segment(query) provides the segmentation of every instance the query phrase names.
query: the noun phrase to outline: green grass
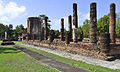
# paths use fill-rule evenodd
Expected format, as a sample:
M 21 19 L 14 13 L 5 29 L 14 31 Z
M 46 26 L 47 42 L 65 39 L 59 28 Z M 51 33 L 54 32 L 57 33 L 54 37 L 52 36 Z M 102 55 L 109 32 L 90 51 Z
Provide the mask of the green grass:
M 6 46 L 4 47 L 0 47 L 0 72 L 59 72 L 57 70 L 52 68 L 45 65 L 44 65 L 38 61 L 30 57 L 24 53 L 11 47 L 12 46 Z
M 74 66 L 78 67 L 82 69 L 91 71 L 92 72 L 120 72 L 120 70 L 114 70 L 107 68 L 99 66 L 88 64 L 83 62 L 70 59 L 69 59 L 62 57 L 49 53 L 45 52 L 46 51 L 39 50 L 25 46 L 17 44 L 20 46 L 28 49 L 39 53 L 44 55 L 58 60 L 71 65 Z
M 23 43 L 20 41 L 13 41 L 11 42 L 18 43 Z

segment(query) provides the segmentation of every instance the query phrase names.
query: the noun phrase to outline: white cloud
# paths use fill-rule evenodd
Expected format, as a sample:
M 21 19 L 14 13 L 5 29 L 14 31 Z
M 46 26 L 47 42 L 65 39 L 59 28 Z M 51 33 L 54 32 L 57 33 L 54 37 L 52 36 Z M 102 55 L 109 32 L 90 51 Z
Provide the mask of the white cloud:
M 90 14 L 88 13 L 85 14 L 78 11 L 78 25 L 83 25 L 83 23 L 86 19 L 90 19 Z M 51 23 L 52 27 L 52 29 L 56 29 L 60 30 L 61 24 L 60 23 L 61 19 L 53 19 Z M 66 29 L 67 31 L 68 29 L 68 17 L 67 16 L 65 17 L 61 17 L 64 18 L 64 26 Z
M 9 22 L 16 18 L 20 16 L 25 15 L 26 11 L 25 13 L 26 10 L 26 7 L 24 6 L 18 6 L 17 3 L 13 2 L 9 2 L 6 4 L 5 5 L 4 0 L 0 0 L 0 22 L 5 23 Z

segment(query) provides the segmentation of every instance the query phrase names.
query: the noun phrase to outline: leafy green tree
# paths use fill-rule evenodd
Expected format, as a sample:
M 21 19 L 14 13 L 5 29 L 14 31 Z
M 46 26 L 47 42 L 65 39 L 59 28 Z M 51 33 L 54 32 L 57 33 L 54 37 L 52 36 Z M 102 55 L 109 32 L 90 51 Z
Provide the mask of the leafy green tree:
M 2 39 L 6 29 L 5 30 L 5 26 L 1 23 L 0 24 L 0 38 Z
M 13 25 L 11 24 L 9 24 L 7 34 L 8 32 L 8 39 L 12 39 L 13 37 Z
M 77 30 L 78 34 L 77 33 L 78 37 L 82 31 L 82 27 L 81 26 L 77 28 L 79 29 Z
M 116 37 L 119 38 L 120 38 L 120 19 L 117 19 L 116 24 Z
M 89 32 L 90 26 L 89 27 L 90 23 L 90 22 L 87 18 L 83 23 L 82 29 L 83 33 L 83 36 L 87 38 L 89 37 Z M 81 27 L 79 27 L 78 30 L 79 32 L 79 28 L 81 31 Z
M 17 25 L 15 29 L 14 28 L 13 36 L 14 38 L 18 38 L 18 36 L 22 35 L 22 34 L 24 31 L 24 27 L 21 23 L 21 25 Z
M 99 34 L 101 33 L 109 32 L 109 16 L 108 15 L 104 15 L 103 17 L 98 20 L 97 25 L 97 35 L 101 35 Z
M 5 31 L 5 27 L 1 22 L 0 24 L 0 34 L 4 33 Z

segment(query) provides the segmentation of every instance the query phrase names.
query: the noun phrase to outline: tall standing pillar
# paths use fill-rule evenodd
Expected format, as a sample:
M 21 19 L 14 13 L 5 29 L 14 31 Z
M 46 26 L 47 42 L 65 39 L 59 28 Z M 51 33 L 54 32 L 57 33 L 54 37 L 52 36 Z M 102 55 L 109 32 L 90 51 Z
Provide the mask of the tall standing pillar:
M 77 4 L 75 3 L 73 3 L 73 41 L 75 42 L 79 41 L 77 39 L 77 30 L 78 26 L 77 15 Z
M 62 17 L 61 22 L 61 41 L 64 41 L 64 19 Z
M 48 17 L 45 17 L 44 29 L 44 40 L 47 40 L 47 23 Z
M 96 3 L 91 3 L 90 6 L 90 43 L 96 43 L 97 41 L 97 36 L 96 38 L 97 34 L 97 17 L 96 19 L 97 15 L 97 14 L 96 10 L 97 12 L 96 7 Z
M 109 31 L 110 35 L 111 43 L 115 43 L 115 38 L 116 34 L 115 29 L 116 25 L 116 21 L 115 17 L 116 19 L 115 8 L 115 4 L 113 2 L 110 6 L 110 16 L 109 17 L 110 21 L 109 24 L 110 22 L 109 27 Z
M 69 30 L 69 36 L 70 34 L 69 38 L 70 36 L 70 41 L 72 41 L 72 17 L 73 16 L 69 15 L 68 18 Z

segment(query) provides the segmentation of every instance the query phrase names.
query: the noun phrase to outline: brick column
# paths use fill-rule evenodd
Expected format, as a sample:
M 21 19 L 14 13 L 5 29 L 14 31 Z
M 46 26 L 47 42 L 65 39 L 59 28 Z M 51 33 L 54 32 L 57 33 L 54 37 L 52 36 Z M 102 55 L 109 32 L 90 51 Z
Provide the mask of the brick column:
M 44 29 L 44 40 L 47 40 L 47 23 L 48 17 L 45 17 Z
M 72 41 L 72 16 L 70 14 L 68 17 L 68 21 L 69 29 L 70 41 Z
M 77 30 L 78 26 L 77 15 L 77 4 L 75 3 L 73 3 L 73 41 L 75 42 L 79 41 L 77 39 Z
M 66 44 L 70 44 L 70 35 L 69 31 L 66 31 L 65 38 L 65 40 Z
M 61 22 L 61 41 L 64 41 L 64 19 L 62 17 Z
M 97 36 L 96 38 L 97 34 L 96 35 L 97 32 L 97 20 L 96 16 L 97 18 L 97 14 L 96 10 L 97 12 L 96 7 L 96 3 L 91 3 L 90 6 L 90 43 L 96 43 L 97 41 Z
M 110 49 L 110 34 L 108 33 L 101 33 L 100 36 L 100 45 L 99 45 L 101 52 L 105 54 L 106 55 L 109 53 Z
M 115 8 L 115 4 L 113 2 L 110 6 L 110 16 L 109 17 L 110 21 L 109 24 L 110 22 L 109 27 L 109 31 L 110 35 L 111 43 L 115 43 L 115 38 L 116 34 L 115 30 L 116 24 L 116 19 Z

